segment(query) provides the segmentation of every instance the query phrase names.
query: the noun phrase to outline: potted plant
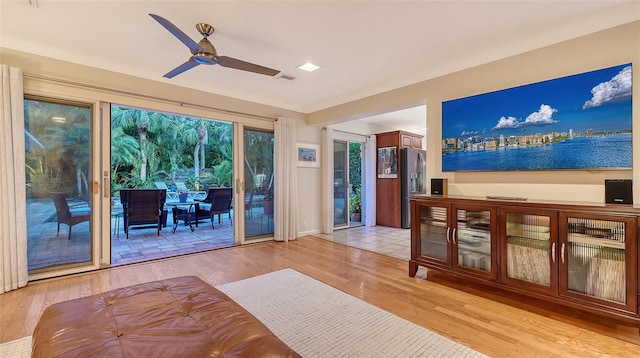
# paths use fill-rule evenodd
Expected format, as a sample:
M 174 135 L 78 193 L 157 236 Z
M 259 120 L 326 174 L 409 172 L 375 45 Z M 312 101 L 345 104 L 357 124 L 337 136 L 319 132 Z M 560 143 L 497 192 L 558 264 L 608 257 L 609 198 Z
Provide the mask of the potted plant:
M 180 203 L 184 203 L 187 201 L 189 190 L 184 188 L 180 188 L 177 190 L 179 201 Z
M 350 220 L 356 222 L 360 222 L 361 220 L 361 193 L 357 192 L 349 198 L 349 202 Z

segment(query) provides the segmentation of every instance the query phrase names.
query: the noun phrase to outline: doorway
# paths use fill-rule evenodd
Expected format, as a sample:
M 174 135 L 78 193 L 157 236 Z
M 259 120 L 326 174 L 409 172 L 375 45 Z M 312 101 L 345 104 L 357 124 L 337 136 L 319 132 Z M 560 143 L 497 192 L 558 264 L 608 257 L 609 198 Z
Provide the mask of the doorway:
M 111 221 L 112 225 L 111 244 L 111 265 L 119 265 L 231 246 L 235 244 L 233 192 L 233 154 L 233 123 L 217 120 L 112 104 L 111 109 Z M 134 207 L 122 194 L 127 193 L 132 189 L 136 189 L 137 195 L 148 189 L 159 189 L 163 191 L 159 203 L 160 209 L 147 209 L 160 213 L 158 219 L 151 220 L 138 218 L 132 222 L 130 218 L 141 214 L 130 208 Z M 144 208 L 138 210 L 144 212 Z
M 333 179 L 334 183 L 333 209 L 334 215 L 334 229 L 340 229 L 358 226 L 362 226 L 364 222 L 363 215 L 363 164 L 364 142 L 354 140 L 342 137 L 336 133 L 333 145 L 334 163 Z

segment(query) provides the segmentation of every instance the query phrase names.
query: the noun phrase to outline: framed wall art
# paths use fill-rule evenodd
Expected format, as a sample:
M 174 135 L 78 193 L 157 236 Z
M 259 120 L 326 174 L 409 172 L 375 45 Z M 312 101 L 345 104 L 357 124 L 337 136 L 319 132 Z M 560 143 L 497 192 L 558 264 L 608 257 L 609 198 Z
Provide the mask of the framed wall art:
M 302 143 L 297 143 L 297 157 L 298 167 L 305 167 L 320 168 L 320 161 L 319 151 L 320 149 L 319 145 L 314 144 Z
M 442 172 L 465 171 L 556 170 L 573 170 L 632 169 L 632 64 L 624 64 L 598 70 L 449 101 L 442 102 Z
M 390 147 L 382 147 L 378 148 L 378 165 L 377 178 L 398 178 L 398 155 L 396 146 L 392 146 Z

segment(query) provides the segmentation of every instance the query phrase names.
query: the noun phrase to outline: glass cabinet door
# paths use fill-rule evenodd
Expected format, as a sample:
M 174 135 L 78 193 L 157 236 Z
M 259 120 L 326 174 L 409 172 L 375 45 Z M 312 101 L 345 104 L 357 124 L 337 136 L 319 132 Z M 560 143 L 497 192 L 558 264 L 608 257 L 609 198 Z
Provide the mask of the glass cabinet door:
M 454 255 L 456 267 L 475 271 L 479 271 L 489 274 L 493 272 L 494 264 L 492 258 L 493 245 L 492 224 L 493 210 L 488 208 L 473 209 L 467 208 L 455 208 L 455 214 L 456 222 L 454 236 L 455 240 L 457 255 Z
M 604 301 L 608 304 L 618 304 L 624 308 L 634 309 L 635 304 L 629 300 L 636 300 L 630 292 L 635 292 L 635 287 L 627 288 L 627 276 L 633 273 L 632 269 L 635 265 L 635 258 L 629 253 L 628 240 L 631 247 L 635 246 L 635 218 L 617 217 L 606 218 L 600 215 L 596 218 L 592 218 L 587 215 L 562 214 L 562 221 L 566 225 L 561 234 L 562 242 L 560 256 L 562 265 L 561 282 L 561 291 L 569 295 L 577 296 L 583 299 Z
M 504 216 L 505 244 L 503 248 L 502 262 L 503 280 L 508 281 L 512 284 L 526 285 L 529 289 L 537 289 L 545 291 L 557 292 L 556 256 L 557 244 L 556 234 L 557 213 L 553 212 L 535 211 L 536 215 L 529 212 L 516 212 L 508 211 Z
M 419 205 L 419 219 L 420 224 L 419 235 L 419 251 L 418 255 L 427 259 L 433 259 L 449 263 L 450 262 L 449 255 L 450 232 L 451 230 L 448 224 L 448 207 L 428 206 Z

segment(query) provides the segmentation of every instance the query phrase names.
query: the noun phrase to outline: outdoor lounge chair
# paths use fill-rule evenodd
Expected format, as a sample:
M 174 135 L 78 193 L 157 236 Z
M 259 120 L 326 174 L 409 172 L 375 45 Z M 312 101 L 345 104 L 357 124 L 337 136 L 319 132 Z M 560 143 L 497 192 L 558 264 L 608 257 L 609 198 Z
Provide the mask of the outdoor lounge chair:
M 162 189 L 120 189 L 120 199 L 123 207 L 124 228 L 127 240 L 129 236 L 130 227 L 134 226 L 157 227 L 157 233 L 158 237 L 164 223 L 166 225 L 166 214 L 164 210 L 164 206 L 166 199 L 166 190 Z
M 218 214 L 218 223 L 221 223 L 221 214 L 227 213 L 230 221 L 231 221 L 231 215 L 230 215 L 232 200 L 232 195 L 233 189 L 222 187 L 220 188 L 212 188 L 208 189 L 207 198 L 202 202 L 206 204 L 206 200 L 210 198 L 210 205 L 209 207 L 198 205 L 196 212 L 196 220 L 203 217 L 210 217 L 212 228 L 214 228 L 214 216 Z
M 74 225 L 90 220 L 90 207 L 85 207 L 74 209 L 70 209 L 67 201 L 63 193 L 57 192 L 50 193 L 55 206 L 58 224 L 57 227 L 57 236 L 59 236 L 60 224 L 66 224 L 69 228 L 68 239 L 71 240 L 71 230 Z
M 168 200 L 173 200 L 177 199 L 177 195 L 178 195 L 177 191 L 173 190 L 168 187 L 167 187 L 166 183 L 162 182 L 155 182 L 155 185 L 157 189 L 162 189 L 166 190 L 166 196 Z

